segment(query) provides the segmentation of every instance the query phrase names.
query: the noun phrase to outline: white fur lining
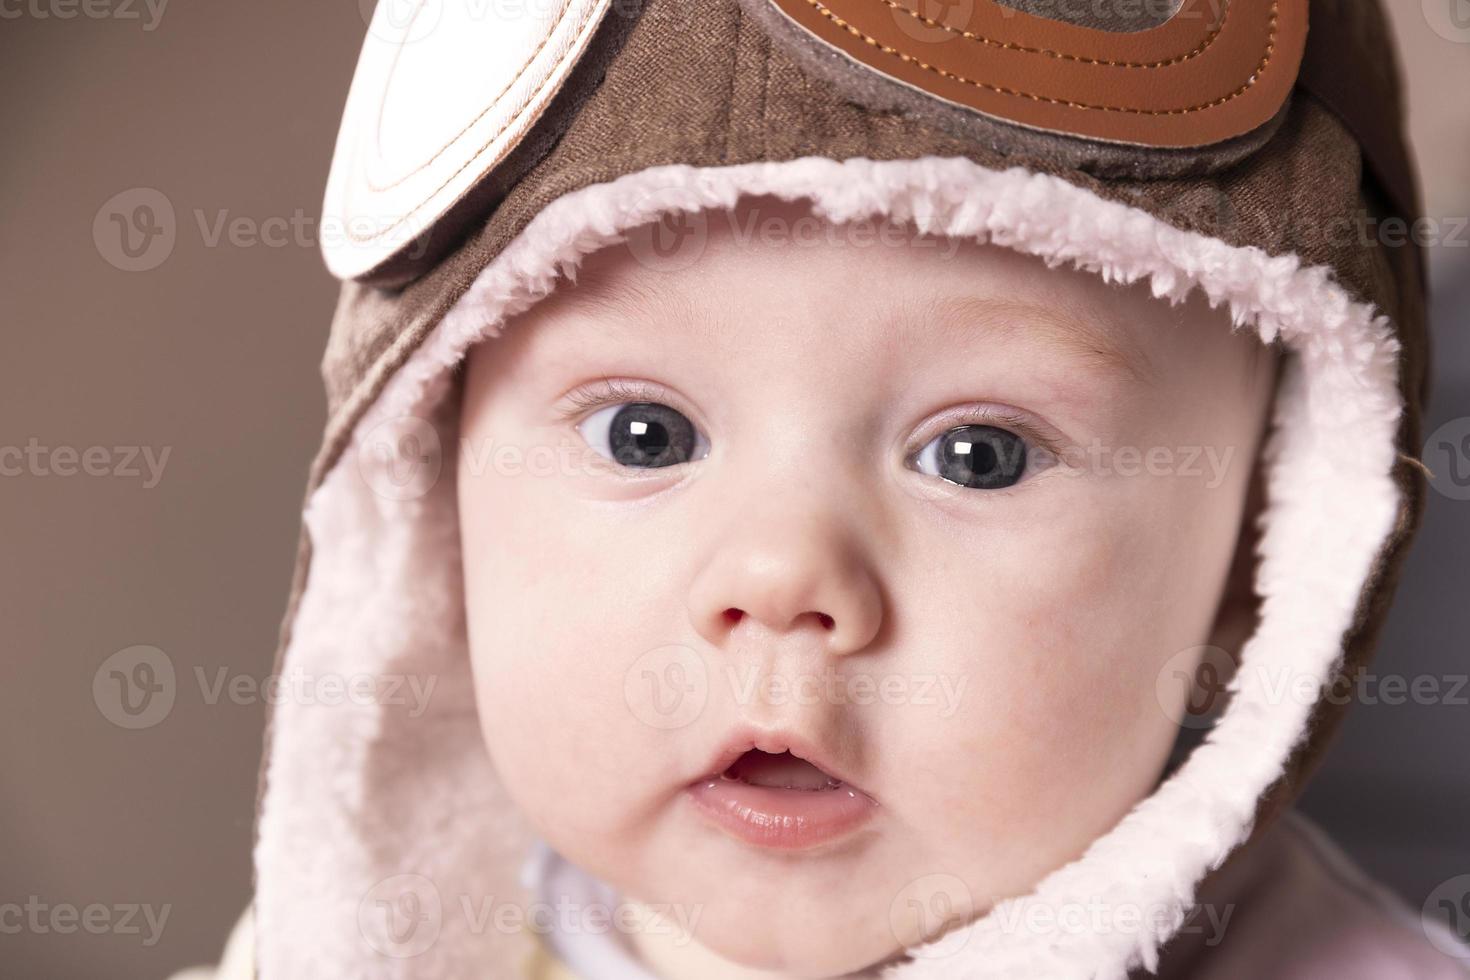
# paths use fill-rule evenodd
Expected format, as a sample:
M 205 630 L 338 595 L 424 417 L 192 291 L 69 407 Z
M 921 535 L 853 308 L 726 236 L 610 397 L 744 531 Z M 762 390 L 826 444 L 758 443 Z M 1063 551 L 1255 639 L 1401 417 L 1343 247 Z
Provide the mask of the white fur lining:
M 377 463 L 362 447 L 378 425 L 434 412 L 464 351 L 544 296 L 583 257 L 665 212 L 731 207 L 745 193 L 809 199 L 816 214 L 835 222 L 885 215 L 929 233 L 978 239 L 1098 273 L 1109 281 L 1149 280 L 1154 294 L 1177 302 L 1196 287 L 1267 341 L 1279 337 L 1290 349 L 1271 440 L 1257 584 L 1264 601 L 1259 629 L 1244 648 L 1231 703 L 1208 738 L 1162 786 L 1071 864 L 1050 873 L 1030 895 L 1007 901 L 924 955 L 886 970 L 889 980 L 947 977 L 1121 980 L 1132 967 L 1155 967 L 1159 948 L 1184 919 L 1198 882 L 1247 836 L 1257 802 L 1303 735 L 1311 705 L 1288 695 L 1296 679 L 1327 680 L 1375 555 L 1392 527 L 1399 496 L 1390 475 L 1401 403 L 1396 383 L 1398 344 L 1386 319 L 1351 299 L 1325 269 L 1176 229 L 1141 210 L 1110 202 L 1064 180 L 1017 169 L 996 172 L 960 158 L 889 161 L 813 159 L 711 168 L 661 166 L 580 190 L 553 202 L 497 257 L 389 383 L 306 509 L 315 555 L 284 669 L 315 674 L 434 674 L 439 678 L 429 709 L 415 720 L 402 705 L 278 705 L 257 849 L 259 954 L 263 978 L 502 975 L 517 947 L 513 938 L 464 920 L 460 896 L 507 895 L 530 836 L 499 786 L 481 745 L 465 655 L 453 480 L 441 479 L 425 495 L 402 502 L 372 491 Z M 431 914 L 433 941 L 382 953 L 373 918 L 405 880 Z M 1098 928 L 1086 911 L 1100 906 L 1121 913 L 1116 926 Z

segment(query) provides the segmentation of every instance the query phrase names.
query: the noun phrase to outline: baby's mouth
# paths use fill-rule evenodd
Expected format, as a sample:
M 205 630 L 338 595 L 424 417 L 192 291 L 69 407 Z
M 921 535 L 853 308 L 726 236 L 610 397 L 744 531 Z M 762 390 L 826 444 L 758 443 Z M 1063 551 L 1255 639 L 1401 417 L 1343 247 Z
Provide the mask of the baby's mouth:
M 709 775 L 687 786 L 686 793 L 698 812 L 715 826 L 737 840 L 765 849 L 803 851 L 851 836 L 873 819 L 878 808 L 875 798 L 800 754 L 818 756 L 817 748 L 782 734 L 738 736 L 710 767 Z M 753 741 L 766 745 L 766 750 L 753 746 Z
M 719 775 L 723 780 L 745 783 L 749 785 L 777 789 L 815 791 L 837 790 L 844 785 L 842 781 L 830 775 L 814 764 L 787 751 L 775 754 L 756 749 L 749 749 Z

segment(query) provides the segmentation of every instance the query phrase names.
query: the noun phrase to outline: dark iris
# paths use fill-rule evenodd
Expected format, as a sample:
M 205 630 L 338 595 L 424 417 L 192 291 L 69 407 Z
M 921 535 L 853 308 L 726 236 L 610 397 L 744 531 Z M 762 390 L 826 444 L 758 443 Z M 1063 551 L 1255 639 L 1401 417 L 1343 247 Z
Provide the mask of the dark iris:
M 938 451 L 938 473 L 942 478 L 969 488 L 996 489 L 1012 486 L 1020 480 L 1026 465 L 1026 443 L 1021 437 L 1010 431 L 986 425 L 965 425 L 950 430 L 942 435 Z
M 615 414 L 609 426 L 608 439 L 613 458 L 624 466 L 653 468 L 667 466 L 689 460 L 694 453 L 697 439 L 694 427 L 686 417 L 670 407 L 654 403 L 636 402 L 624 405 Z

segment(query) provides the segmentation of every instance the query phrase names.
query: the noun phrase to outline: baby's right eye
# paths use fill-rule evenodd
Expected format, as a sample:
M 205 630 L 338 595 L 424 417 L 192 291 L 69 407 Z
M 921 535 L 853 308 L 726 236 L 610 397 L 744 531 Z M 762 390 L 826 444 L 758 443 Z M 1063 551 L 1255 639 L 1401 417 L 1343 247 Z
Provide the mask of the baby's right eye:
M 592 413 L 576 427 L 595 452 L 621 465 L 633 468 L 658 468 L 702 458 L 709 453 L 708 442 L 687 417 L 669 406 L 652 402 L 625 402 L 607 406 Z
M 1009 488 L 1019 482 L 1027 468 L 1027 444 L 1023 437 L 1006 429 L 982 424 L 968 424 L 952 428 L 929 441 L 915 457 L 916 468 L 922 472 L 968 488 L 989 490 Z

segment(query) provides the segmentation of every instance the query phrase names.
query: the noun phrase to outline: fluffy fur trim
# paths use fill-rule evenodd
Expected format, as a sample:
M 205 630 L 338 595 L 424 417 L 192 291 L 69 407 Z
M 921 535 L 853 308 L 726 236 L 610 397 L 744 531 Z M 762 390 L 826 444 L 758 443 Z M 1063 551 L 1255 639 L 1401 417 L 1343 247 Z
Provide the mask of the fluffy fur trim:
M 891 161 L 815 158 L 714 168 L 658 167 L 574 192 L 550 204 L 487 268 L 391 382 L 355 432 L 355 441 L 315 494 L 305 515 L 316 555 L 285 663 L 287 673 L 438 677 L 426 711 L 380 702 L 331 707 L 287 701 L 278 706 L 257 850 L 260 975 L 272 978 L 482 975 L 515 955 L 511 938 L 465 920 L 461 896 L 509 896 L 528 835 L 494 775 L 481 745 L 465 650 L 453 480 L 439 479 L 424 492 L 400 500 L 373 440 L 442 408 L 451 370 L 472 343 L 496 335 L 506 319 L 542 299 L 584 256 L 667 212 L 730 207 L 746 193 L 809 199 L 816 214 L 836 222 L 884 215 L 931 233 L 986 241 L 1124 282 L 1147 280 L 1156 296 L 1176 302 L 1196 288 L 1267 342 L 1279 338 L 1290 350 L 1267 452 L 1267 494 L 1256 584 L 1264 600 L 1259 628 L 1244 648 L 1230 704 L 1209 736 L 1174 774 L 1077 860 L 886 973 L 890 980 L 1025 978 L 1120 980 L 1134 967 L 1154 968 L 1160 946 L 1181 924 L 1200 880 L 1248 836 L 1257 803 L 1305 732 L 1311 704 L 1290 694 L 1303 682 L 1313 691 L 1329 680 L 1373 561 L 1394 520 L 1398 498 L 1390 473 L 1401 406 L 1396 380 L 1398 344 L 1386 319 L 1350 297 L 1326 269 L 1172 228 L 1146 212 L 1102 199 L 1064 180 L 1019 169 L 994 171 L 960 158 Z M 407 887 L 434 939 L 383 950 L 377 917 Z M 1102 927 L 1088 909 L 1114 912 Z

